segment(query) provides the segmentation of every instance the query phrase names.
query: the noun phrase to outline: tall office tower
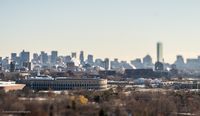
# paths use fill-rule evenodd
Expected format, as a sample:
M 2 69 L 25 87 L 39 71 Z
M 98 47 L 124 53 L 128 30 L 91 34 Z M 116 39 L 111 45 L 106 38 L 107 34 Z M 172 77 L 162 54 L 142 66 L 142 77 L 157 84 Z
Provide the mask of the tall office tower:
M 0 72 L 2 69 L 2 57 L 0 57 Z
M 17 53 L 11 53 L 11 59 L 12 61 L 16 61 L 17 59 Z
M 71 58 L 76 58 L 76 52 L 72 52 L 71 56 L 73 57 Z
M 4 57 L 6 58 L 2 59 L 2 67 L 5 71 L 6 70 L 10 68 L 9 61 L 9 57 Z
M 80 62 L 83 66 L 84 62 L 84 52 L 82 50 L 80 53 L 80 58 L 79 56 Z
M 117 57 L 116 59 L 115 57 L 114 61 L 111 61 L 110 64 L 110 68 L 113 69 L 119 69 L 120 68 L 120 64 Z
M 146 55 L 143 59 L 143 62 L 144 68 L 151 68 L 152 64 L 153 64 L 152 61 L 152 57 L 150 55 Z
M 93 55 L 89 55 L 88 54 L 87 61 L 91 66 L 94 62 L 93 59 Z
M 185 68 L 185 64 L 183 56 L 179 55 L 177 55 L 176 60 L 174 64 L 176 65 L 177 69 L 180 69 Z
M 66 65 L 67 63 L 71 62 L 71 56 L 67 56 L 66 55 L 65 60 Z
M 164 62 L 163 55 L 163 44 L 160 42 L 158 42 L 157 45 L 157 62 L 159 62 L 163 63 Z
M 158 42 L 157 45 L 157 62 L 155 64 L 155 70 L 158 71 L 163 71 L 164 70 L 164 66 L 163 61 L 164 63 L 163 54 L 163 44 L 160 42 Z
M 143 67 L 144 67 L 140 58 L 136 58 L 135 60 L 131 60 L 131 64 L 135 66 L 136 69 L 143 69 Z
M 47 64 L 48 62 L 48 54 L 43 51 L 41 51 L 40 58 L 41 63 L 43 64 Z
M 119 62 L 118 59 L 119 58 L 114 58 L 114 62 Z
M 15 72 L 15 61 L 11 61 L 10 64 L 10 72 Z
M 33 53 L 33 59 L 31 60 L 38 62 L 39 60 L 39 55 L 37 53 Z
M 52 51 L 51 54 L 51 64 L 56 64 L 57 59 L 58 55 L 58 52 L 56 51 Z
M 25 62 L 29 62 L 30 60 L 30 52 L 25 52 L 24 50 L 20 53 L 20 57 L 21 61 Z
M 96 59 L 95 60 L 95 65 L 102 67 L 104 67 L 104 61 L 102 59 L 98 58 Z
M 104 63 L 105 67 L 104 65 L 105 70 L 108 70 L 109 68 L 109 64 L 110 66 L 109 61 L 109 59 L 107 58 L 105 58 Z
M 24 62 L 29 62 L 30 60 L 30 53 L 29 52 L 25 52 L 24 49 L 20 54 L 20 65 L 22 66 Z

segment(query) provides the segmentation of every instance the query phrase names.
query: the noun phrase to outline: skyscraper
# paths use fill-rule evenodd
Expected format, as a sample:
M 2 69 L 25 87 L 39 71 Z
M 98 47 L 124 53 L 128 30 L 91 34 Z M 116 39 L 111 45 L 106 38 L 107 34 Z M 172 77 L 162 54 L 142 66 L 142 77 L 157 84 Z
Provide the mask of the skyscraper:
M 2 69 L 2 57 L 0 57 L 0 72 Z
M 56 51 L 52 51 L 51 54 L 51 63 L 54 64 L 55 64 L 58 56 L 58 52 Z
M 41 63 L 43 64 L 47 64 L 48 62 L 48 54 L 43 51 L 41 51 L 40 58 Z
M 163 71 L 164 70 L 164 66 L 163 61 L 164 63 L 163 54 L 163 44 L 160 42 L 158 42 L 157 45 L 157 62 L 155 64 L 155 70 L 158 71 Z
M 66 56 L 65 59 L 65 63 L 69 63 L 71 60 L 71 56 Z
M 108 70 L 109 68 L 110 63 L 109 62 L 109 58 L 105 58 L 104 62 L 104 66 L 105 70 Z
M 182 55 L 177 55 L 176 60 L 174 64 L 175 64 L 177 69 L 181 69 L 185 68 L 185 64 L 184 59 Z
M 29 62 L 30 60 L 30 52 L 26 52 L 23 50 L 20 54 L 20 65 L 22 66 L 24 62 Z
M 164 62 L 163 55 L 163 44 L 160 42 L 158 42 L 157 45 L 157 62 L 159 62 L 163 63 Z
M 82 50 L 80 53 L 80 58 L 79 56 L 80 62 L 83 66 L 84 62 L 84 52 Z
M 10 62 L 10 72 L 14 72 L 15 70 L 15 61 L 11 61 L 13 62 Z
M 93 59 L 93 55 L 88 55 L 87 61 L 90 65 L 94 63 Z
M 152 57 L 150 55 L 146 55 L 143 59 L 143 62 L 144 68 L 151 68 L 153 64 L 152 61 Z
M 113 70 L 118 69 L 120 68 L 120 64 L 118 60 L 118 58 L 114 58 L 114 61 L 111 61 L 110 64 L 111 69 L 115 69 Z
M 72 58 L 76 58 L 76 52 L 72 52 L 71 56 Z
M 33 57 L 32 61 L 38 62 L 39 60 L 39 55 L 37 53 L 33 53 Z
M 136 60 L 131 60 L 131 64 L 135 66 L 136 69 L 143 69 L 143 65 L 141 59 L 139 58 L 134 59 Z
M 16 61 L 17 59 L 17 53 L 11 53 L 11 59 L 12 61 Z

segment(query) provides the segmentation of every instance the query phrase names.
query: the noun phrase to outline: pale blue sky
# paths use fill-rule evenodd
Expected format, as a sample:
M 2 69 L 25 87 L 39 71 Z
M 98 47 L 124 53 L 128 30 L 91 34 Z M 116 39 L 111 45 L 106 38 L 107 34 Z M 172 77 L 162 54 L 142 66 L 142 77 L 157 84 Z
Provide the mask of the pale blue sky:
M 195 57 L 200 54 L 200 0 L 0 0 L 0 56 L 9 56 L 11 52 L 16 52 L 18 53 L 23 49 L 33 52 L 39 52 L 43 50 L 49 52 L 52 50 L 58 50 L 60 55 L 64 55 L 69 54 L 73 51 L 78 51 L 83 50 L 96 56 L 94 57 L 99 57 L 103 58 L 107 57 L 114 58 L 116 57 L 120 59 L 129 60 L 149 54 L 155 59 L 156 53 L 156 42 L 159 41 L 163 42 L 164 46 L 164 57 L 166 62 L 170 62 L 174 61 L 177 54 L 181 54 L 185 57 Z

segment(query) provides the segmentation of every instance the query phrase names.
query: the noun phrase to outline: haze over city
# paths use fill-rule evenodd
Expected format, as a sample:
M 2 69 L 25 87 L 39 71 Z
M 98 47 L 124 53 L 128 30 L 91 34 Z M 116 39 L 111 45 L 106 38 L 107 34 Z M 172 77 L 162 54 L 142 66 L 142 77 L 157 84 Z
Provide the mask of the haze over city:
M 200 116 L 200 33 L 200 0 L 0 0 L 0 107 L 0 116 L 107 116 Z
M 128 0 L 124 1 L 118 0 L 103 0 L 99 1 L 87 0 L 82 1 L 80 0 L 76 1 L 62 0 L 57 1 L 45 0 L 36 0 L 32 1 L 20 0 L 14 1 L 0 0 L 0 40 L 1 44 L 0 49 L 0 56 L 10 56 L 10 52 L 20 52 L 24 49 L 33 53 L 35 52 L 57 50 L 64 55 L 69 54 L 73 51 L 78 51 L 82 50 L 93 54 L 97 57 L 106 58 L 104 57 L 114 58 L 118 58 L 122 60 L 131 60 L 137 58 L 141 58 L 148 54 L 150 54 L 153 58 L 155 62 L 156 58 L 155 44 L 158 40 L 164 43 L 164 55 L 165 61 L 173 63 L 178 53 L 188 58 L 200 55 L 199 37 L 200 38 L 199 32 L 200 22 L 199 24 L 200 16 L 200 1 L 196 0 L 191 1 L 185 0 L 170 0 L 166 1 L 154 0 L 143 0 L 139 1 Z

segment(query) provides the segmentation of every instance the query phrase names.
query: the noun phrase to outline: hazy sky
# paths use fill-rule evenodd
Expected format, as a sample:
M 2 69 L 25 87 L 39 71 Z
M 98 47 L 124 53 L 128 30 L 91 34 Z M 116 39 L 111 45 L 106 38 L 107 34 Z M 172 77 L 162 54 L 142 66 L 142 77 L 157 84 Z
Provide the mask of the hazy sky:
M 200 0 L 0 0 L 0 56 L 10 56 L 10 52 L 19 52 L 23 49 L 33 52 L 39 52 L 43 50 L 49 52 L 52 50 L 58 50 L 60 55 L 65 55 L 69 54 L 73 51 L 78 51 L 83 50 L 87 53 L 94 54 L 96 58 L 99 57 L 103 58 L 107 57 L 114 58 L 116 57 L 120 59 L 129 60 L 144 56 L 149 53 L 155 60 L 156 52 L 156 42 L 161 41 L 164 46 L 164 57 L 166 62 L 170 62 L 174 61 L 177 54 L 181 54 L 185 57 L 195 57 L 200 54 Z

